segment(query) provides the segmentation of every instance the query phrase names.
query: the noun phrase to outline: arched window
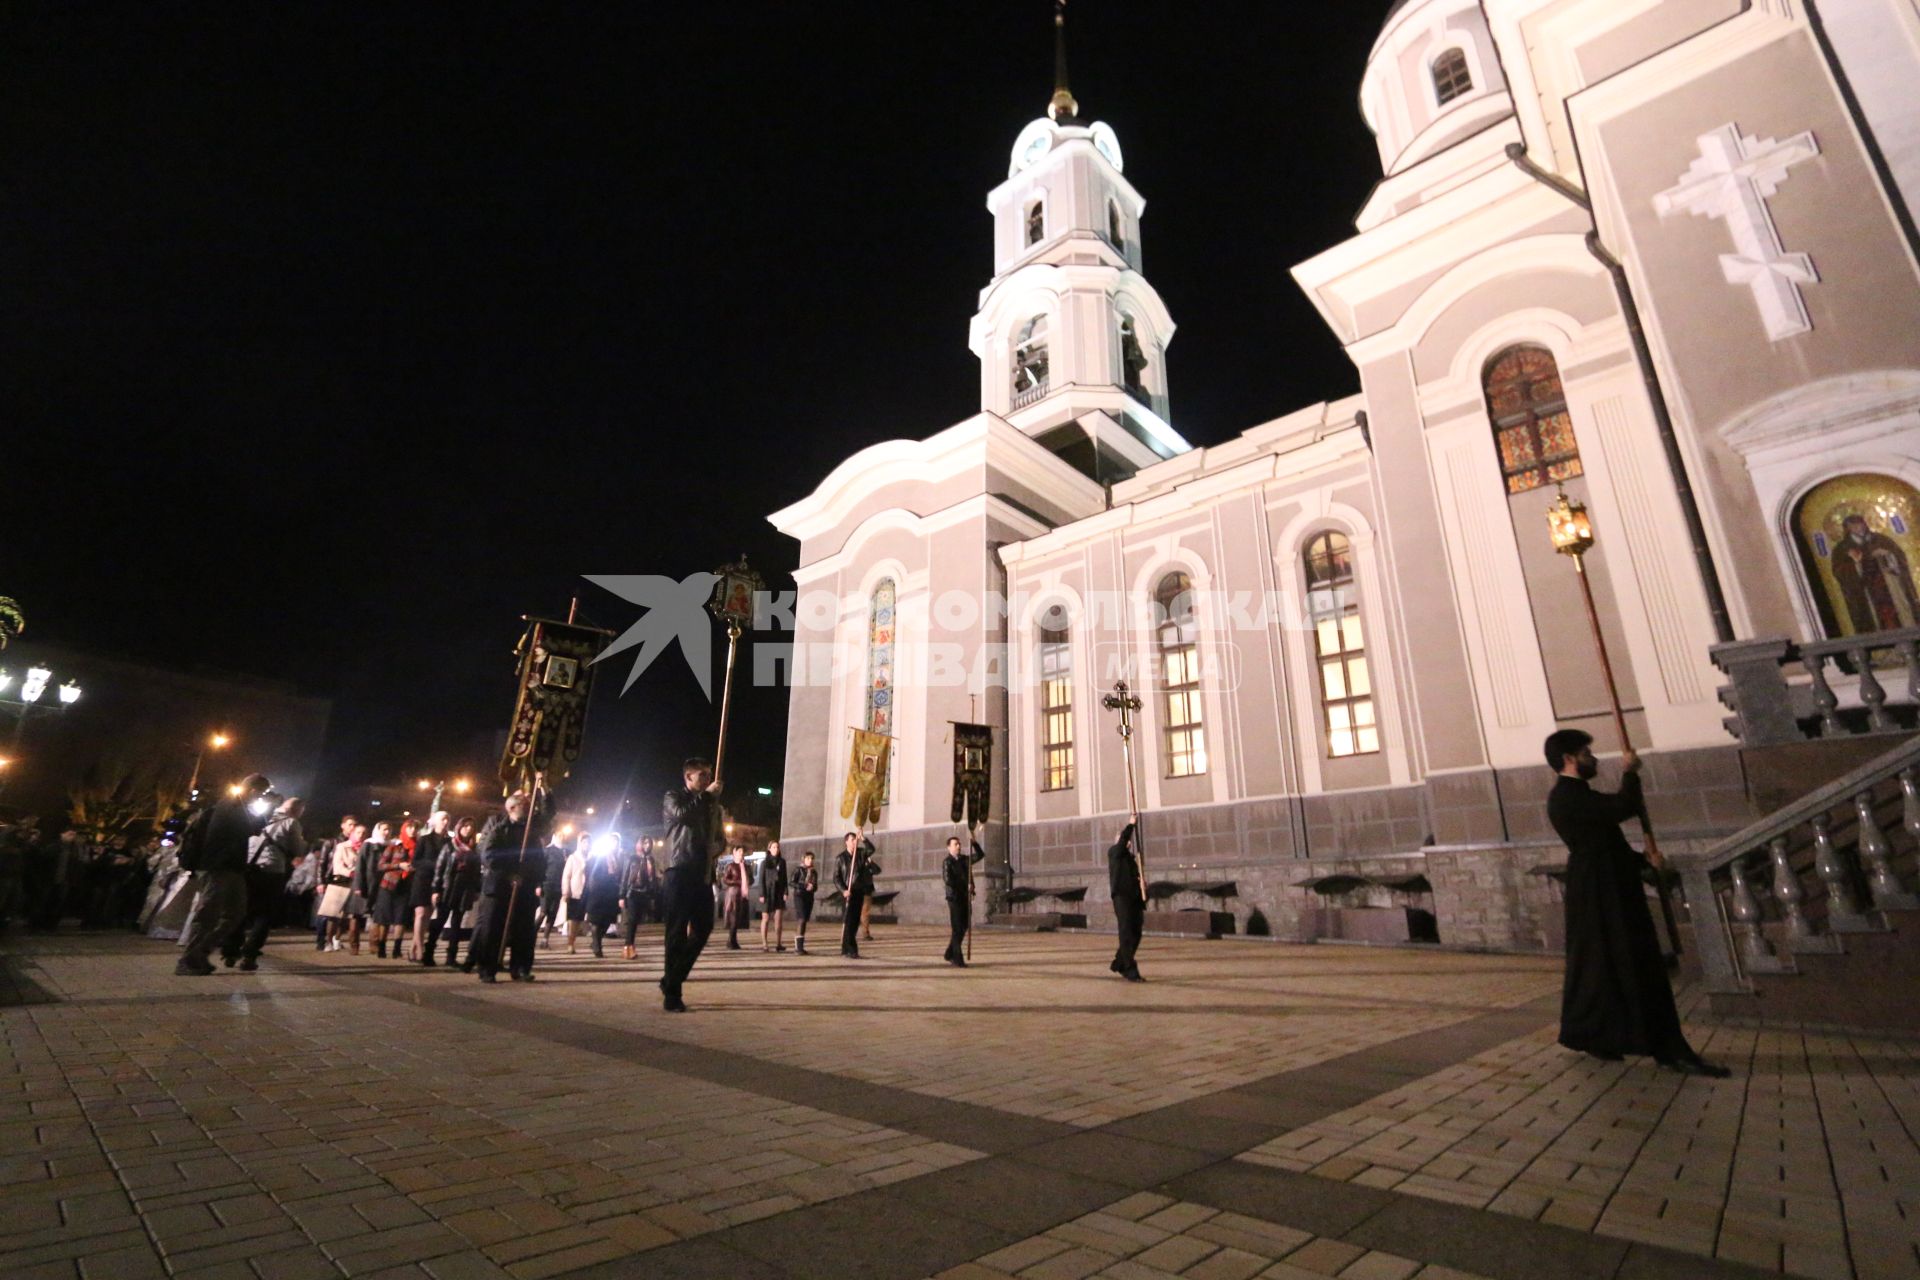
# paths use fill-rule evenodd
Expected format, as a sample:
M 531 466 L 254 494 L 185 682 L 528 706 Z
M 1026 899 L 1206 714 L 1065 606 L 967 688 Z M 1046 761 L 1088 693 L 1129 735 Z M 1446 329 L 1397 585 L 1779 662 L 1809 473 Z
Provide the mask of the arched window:
M 1125 390 L 1137 400 L 1150 405 L 1152 396 L 1146 386 L 1145 377 L 1148 360 L 1138 336 L 1136 322 L 1133 316 L 1121 311 L 1119 321 L 1120 356 Z
M 1161 670 L 1165 770 L 1168 777 L 1183 777 L 1206 773 L 1207 763 L 1200 684 L 1197 619 L 1190 577 L 1181 571 L 1163 576 L 1155 592 L 1155 618 Z
M 1048 326 L 1045 314 L 1032 317 L 1020 330 L 1013 354 L 1012 389 L 1013 407 L 1018 408 L 1037 400 L 1046 393 L 1049 379 L 1049 365 L 1047 345 Z
M 877 584 L 870 598 L 868 664 L 868 676 L 866 694 L 866 728 L 877 733 L 892 734 L 894 726 L 894 643 L 896 631 L 896 583 L 888 577 Z M 883 787 L 881 798 L 885 803 L 887 789 Z
M 1027 205 L 1025 223 L 1025 244 L 1029 247 L 1039 244 L 1044 238 L 1045 226 L 1044 203 L 1038 199 Z
M 1446 50 L 1433 60 L 1430 70 L 1438 104 L 1443 105 L 1470 92 L 1473 86 L 1470 70 L 1464 51 L 1457 47 Z
M 1484 389 L 1498 447 L 1502 472 L 1510 496 L 1582 475 L 1583 469 L 1556 362 L 1550 352 L 1538 346 L 1517 346 L 1500 353 L 1489 363 L 1484 378 Z
M 1808 491 L 1793 508 L 1792 531 L 1823 629 L 1834 638 L 1920 626 L 1913 565 L 1920 552 L 1920 491 L 1896 477 L 1871 473 L 1852 473 L 1829 478 Z
M 1109 217 L 1109 239 L 1115 248 L 1124 254 L 1126 245 L 1123 216 L 1117 201 L 1109 201 Z
M 1075 784 L 1073 725 L 1072 665 L 1069 626 L 1064 608 L 1055 605 L 1041 617 L 1039 648 L 1042 790 L 1050 791 L 1072 788 Z
M 1372 684 L 1354 575 L 1350 541 L 1344 533 L 1329 530 L 1310 539 L 1304 552 L 1309 618 L 1313 633 L 1328 754 L 1335 758 L 1379 752 L 1379 736 Z

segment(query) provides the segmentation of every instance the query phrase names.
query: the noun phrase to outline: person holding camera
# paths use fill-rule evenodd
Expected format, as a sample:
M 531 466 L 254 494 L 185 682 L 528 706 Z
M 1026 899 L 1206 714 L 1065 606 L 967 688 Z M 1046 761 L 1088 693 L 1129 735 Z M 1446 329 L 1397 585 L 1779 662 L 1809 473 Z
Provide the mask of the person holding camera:
M 251 841 L 248 863 L 244 870 L 246 914 L 242 925 L 229 933 L 221 948 L 225 965 L 250 972 L 258 969 L 258 959 L 270 931 L 295 862 L 306 854 L 306 842 L 300 824 L 305 802 L 299 797 L 288 797 L 279 804 L 260 833 Z
M 274 804 L 266 798 L 270 784 L 265 776 L 251 773 L 239 785 L 239 793 L 224 799 L 190 823 L 183 838 L 181 865 L 194 873 L 195 898 L 189 925 L 175 973 L 181 976 L 206 976 L 215 971 L 207 956 L 243 921 L 247 907 L 246 867 L 252 838 L 264 827 Z

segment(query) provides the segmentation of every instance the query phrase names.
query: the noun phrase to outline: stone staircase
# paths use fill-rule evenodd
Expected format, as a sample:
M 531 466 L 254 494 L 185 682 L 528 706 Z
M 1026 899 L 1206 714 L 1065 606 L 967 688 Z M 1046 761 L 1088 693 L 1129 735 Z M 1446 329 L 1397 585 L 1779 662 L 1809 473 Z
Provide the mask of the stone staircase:
M 1898 740 L 1832 780 L 1778 807 L 1753 824 L 1700 854 L 1673 859 L 1685 894 L 1701 974 L 1714 1013 L 1772 1023 L 1815 1024 L 1920 1033 L 1920 807 L 1920 738 L 1901 734 Z

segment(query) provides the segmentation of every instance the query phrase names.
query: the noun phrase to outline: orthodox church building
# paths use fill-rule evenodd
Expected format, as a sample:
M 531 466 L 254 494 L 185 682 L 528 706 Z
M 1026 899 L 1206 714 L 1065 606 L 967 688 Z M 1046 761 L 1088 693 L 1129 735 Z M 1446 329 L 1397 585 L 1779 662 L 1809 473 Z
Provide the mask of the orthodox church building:
M 794 664 L 782 826 L 786 852 L 837 850 L 854 727 L 890 734 L 893 750 L 875 837 L 902 918 L 942 919 L 937 858 L 952 832 L 953 721 L 993 727 L 987 907 L 1102 922 L 1105 852 L 1131 807 L 1117 714 L 1102 703 L 1120 679 L 1141 699 L 1131 742 L 1148 867 L 1166 899 L 1226 928 L 1295 937 L 1366 936 L 1364 907 L 1415 904 L 1443 943 L 1528 949 L 1556 946 L 1551 865 L 1565 856 L 1545 824 L 1543 738 L 1558 725 L 1588 728 L 1603 755 L 1619 747 L 1579 576 L 1551 542 L 1545 514 L 1561 491 L 1588 510 L 1596 543 L 1583 564 L 1632 742 L 1647 757 L 1651 812 L 1670 849 L 1696 848 L 1755 817 L 1742 757 L 1763 711 L 1723 692 L 1742 662 L 1777 673 L 1792 645 L 1913 626 L 1920 514 L 1920 93 L 1920 9 L 1906 0 L 1538 0 L 1398 0 L 1385 15 L 1358 93 L 1383 169 L 1349 236 L 1292 270 L 1355 364 L 1359 392 L 1289 411 L 1219 446 L 1192 449 L 1178 432 L 1167 368 L 1176 323 L 1140 267 L 1145 206 L 1113 129 L 1082 117 L 1062 73 L 1051 106 L 1014 140 L 1006 180 L 989 193 L 994 269 L 968 333 L 981 370 L 979 412 L 934 435 L 864 448 L 771 521 L 801 544 L 797 586 L 836 603 L 798 616 L 795 644 L 839 660 Z M 1857 675 L 1818 684 L 1842 715 L 1865 697 Z

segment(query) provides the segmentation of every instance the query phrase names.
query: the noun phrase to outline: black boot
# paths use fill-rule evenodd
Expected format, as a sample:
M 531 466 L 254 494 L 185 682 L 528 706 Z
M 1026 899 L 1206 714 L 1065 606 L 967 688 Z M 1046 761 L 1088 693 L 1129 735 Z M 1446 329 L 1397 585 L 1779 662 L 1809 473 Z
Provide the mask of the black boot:
M 601 937 L 597 933 L 592 939 L 592 955 L 596 958 L 603 958 L 603 942 Z

